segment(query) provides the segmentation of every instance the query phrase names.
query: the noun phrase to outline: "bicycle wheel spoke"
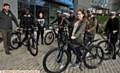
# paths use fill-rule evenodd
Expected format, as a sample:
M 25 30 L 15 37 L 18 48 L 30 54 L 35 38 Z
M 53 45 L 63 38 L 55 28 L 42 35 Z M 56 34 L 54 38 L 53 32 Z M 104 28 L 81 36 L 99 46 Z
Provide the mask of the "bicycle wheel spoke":
M 13 33 L 11 36 L 10 42 L 10 46 L 14 49 L 17 49 L 18 48 L 20 44 L 19 45 L 20 40 L 18 36 L 18 34 Z
M 59 49 L 55 50 L 50 53 L 49 54 L 46 58 L 44 62 L 45 62 L 45 71 L 47 67 L 47 70 L 49 70 L 49 72 L 54 72 L 52 73 L 59 72 L 60 72 L 65 69 L 68 62 L 68 58 L 66 53 L 65 52 L 61 52 Z M 44 67 L 44 66 L 43 65 L 43 67 Z
M 96 68 L 98 66 L 100 66 L 98 65 L 102 63 L 103 52 L 101 48 L 97 46 L 91 46 L 93 47 L 89 48 L 90 49 L 89 52 L 86 53 L 84 62 L 87 67 L 90 68 Z

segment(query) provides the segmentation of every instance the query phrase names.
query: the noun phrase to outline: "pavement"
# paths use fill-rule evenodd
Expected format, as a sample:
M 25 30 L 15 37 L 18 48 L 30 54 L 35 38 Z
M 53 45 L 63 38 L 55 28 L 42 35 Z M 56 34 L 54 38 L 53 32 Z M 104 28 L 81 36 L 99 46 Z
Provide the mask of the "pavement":
M 13 50 L 10 52 L 13 54 L 9 55 L 6 55 L 3 48 L 3 42 L 0 43 L 0 70 L 39 70 L 39 73 L 46 73 L 43 68 L 42 63 L 44 55 L 49 51 L 47 50 L 51 50 L 53 48 L 57 47 L 56 42 L 55 40 L 53 43 L 54 44 L 48 45 L 50 46 L 46 45 L 41 45 L 40 43 L 39 48 L 39 52 L 37 56 L 33 57 L 28 51 L 25 46 L 20 47 L 19 49 Z M 94 69 L 89 69 L 87 68 L 83 65 L 82 69 L 84 70 L 82 72 L 79 68 L 69 67 L 62 73 L 120 73 L 120 58 L 118 55 L 116 59 L 117 60 L 108 59 L 110 60 L 104 60 L 100 66 L 98 68 Z M 51 64 L 53 64 L 52 61 L 51 62 L 50 60 Z M 100 36 L 95 36 L 98 37 Z M 74 58 L 73 59 L 74 61 Z

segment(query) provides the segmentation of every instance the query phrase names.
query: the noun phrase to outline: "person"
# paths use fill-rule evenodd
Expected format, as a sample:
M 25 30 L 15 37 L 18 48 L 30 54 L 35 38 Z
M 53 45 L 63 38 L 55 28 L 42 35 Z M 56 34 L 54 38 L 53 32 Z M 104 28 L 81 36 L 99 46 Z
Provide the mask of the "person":
M 83 41 L 84 34 L 87 23 L 88 23 L 86 19 L 85 14 L 81 9 L 78 9 L 77 12 L 77 18 L 75 22 L 74 23 L 72 34 L 71 39 L 72 39 L 68 45 L 68 49 L 67 50 L 70 55 L 70 61 L 71 63 L 71 58 L 72 54 L 71 56 L 71 51 L 74 47 L 75 49 L 76 50 L 72 52 L 76 52 L 75 51 L 79 54 L 80 57 L 82 54 L 79 47 L 82 45 Z M 76 56 L 76 61 L 75 65 L 73 64 L 75 66 L 79 66 L 80 62 L 80 59 L 77 57 Z
M 91 13 L 93 14 L 90 14 L 87 18 L 89 22 L 87 26 L 85 31 L 84 44 L 87 45 L 87 43 L 93 40 L 94 40 L 94 38 L 96 33 L 97 23 L 98 25 L 97 20 L 95 16 L 95 13 Z
M 42 42 L 44 42 L 43 38 L 44 39 L 43 35 L 44 37 L 44 33 L 45 23 L 44 13 L 43 12 L 39 12 L 37 18 L 37 25 L 38 29 L 37 34 L 37 42 L 39 45 L 38 41 L 39 43 L 39 36 L 41 32 L 41 44 L 45 44 Z
M 114 48 L 115 52 L 114 50 L 114 54 L 112 58 L 112 59 L 116 59 L 116 55 L 115 51 L 116 53 L 116 49 L 115 45 L 117 41 L 118 37 L 119 29 L 119 20 L 116 16 L 116 13 L 115 12 L 111 14 L 111 16 L 108 21 L 105 27 L 105 32 L 107 35 L 107 39 L 110 39 L 110 42 L 113 44 Z M 109 49 L 108 53 L 106 54 L 109 54 L 111 50 Z
M 71 39 L 72 32 L 73 28 L 73 23 L 75 20 L 75 16 L 73 11 L 70 11 L 69 14 L 68 20 L 70 23 L 68 26 L 69 35 L 69 39 Z
M 31 9 L 27 9 L 27 7 L 24 11 L 24 14 L 21 16 L 20 21 L 20 27 L 26 30 L 23 31 L 25 32 L 25 36 L 21 43 L 20 42 L 20 47 L 24 41 L 25 42 L 28 37 L 28 34 L 29 30 L 27 29 L 31 29 L 31 32 L 35 31 L 33 29 L 35 26 L 36 28 L 35 24 L 35 20 L 30 10 Z
M 57 22 L 58 22 L 58 26 L 57 24 L 58 28 L 58 32 L 59 34 L 63 34 L 62 33 L 64 29 L 64 27 L 66 27 L 70 24 L 68 20 L 67 19 L 65 14 L 60 12 L 59 14 L 58 12 L 58 17 L 50 24 L 53 24 Z M 59 36 L 63 37 L 61 35 Z
M 7 54 L 11 54 L 10 49 L 11 49 L 10 46 L 10 39 L 11 35 L 10 37 L 12 30 L 12 22 L 13 20 L 18 28 L 19 26 L 17 20 L 13 13 L 11 12 L 10 8 L 10 4 L 6 3 L 5 4 L 4 2 L 2 11 L 0 11 L 0 30 L 2 33 L 2 35 L 4 43 L 5 53 Z

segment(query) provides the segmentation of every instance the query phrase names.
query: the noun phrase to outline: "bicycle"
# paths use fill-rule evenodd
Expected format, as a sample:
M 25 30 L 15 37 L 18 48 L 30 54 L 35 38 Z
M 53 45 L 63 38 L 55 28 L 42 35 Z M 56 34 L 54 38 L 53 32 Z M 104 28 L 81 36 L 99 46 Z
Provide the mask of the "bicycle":
M 44 41 L 46 45 L 48 45 L 52 44 L 56 36 L 58 42 L 58 46 L 60 46 L 65 43 L 62 43 L 63 40 L 64 42 L 67 37 L 68 39 L 67 35 L 68 37 L 68 32 L 67 27 L 63 27 L 59 26 L 56 28 L 59 30 L 55 30 L 57 29 L 55 28 L 50 29 L 53 30 L 47 33 L 46 34 L 44 38 Z M 60 28 L 64 28 L 63 29 L 60 34 L 59 31 Z
M 51 27 L 50 30 L 52 31 L 50 31 L 45 34 L 44 41 L 46 45 L 48 45 L 52 44 L 55 38 L 56 35 L 56 38 L 58 33 L 56 29 L 57 28 Z
M 28 29 L 22 29 L 22 28 L 17 29 L 18 30 L 14 32 L 11 34 L 11 41 L 10 41 L 10 45 L 13 49 L 17 49 L 23 45 L 26 46 L 31 55 L 36 56 L 38 54 L 38 44 L 37 44 L 37 41 L 36 41 L 35 34 L 32 32 L 33 30 L 31 28 L 28 28 Z M 25 45 L 24 42 L 22 42 L 23 38 L 25 37 L 24 31 L 26 31 L 26 30 L 28 31 L 28 37 L 27 40 L 25 41 L 26 43 Z M 34 31 L 35 31 L 35 30 Z
M 104 60 L 106 60 L 112 58 L 115 52 L 114 47 L 112 43 L 110 41 L 111 34 L 109 34 L 108 38 L 109 36 L 108 40 L 104 35 L 104 34 L 99 35 L 104 39 L 102 40 L 98 43 L 99 47 L 100 45 L 103 50 L 105 57 L 104 55 Z M 109 50 L 110 52 L 108 55 Z
M 43 67 L 46 72 L 51 73 L 60 73 L 64 71 L 64 69 L 65 71 L 68 65 L 70 60 L 70 56 L 68 52 L 67 51 L 66 45 L 63 45 L 63 46 L 49 50 L 46 54 L 43 59 Z M 74 47 L 73 46 L 73 50 L 71 51 L 75 51 L 75 55 L 77 56 L 80 61 L 80 63 L 83 62 L 86 67 L 91 69 L 96 68 L 101 64 L 103 60 L 102 58 L 104 57 L 102 48 L 98 45 L 94 45 L 94 44 L 87 46 L 86 47 L 83 43 L 81 48 L 80 46 L 79 46 L 82 51 L 83 49 L 82 54 L 82 56 L 79 56 L 78 52 L 76 51 Z M 93 63 L 90 63 L 92 59 L 93 60 L 95 59 L 100 59 L 96 61 L 98 62 L 94 61 L 91 62 Z M 70 44 L 69 41 L 64 41 L 64 43 L 69 44 Z M 49 59 L 50 59 L 50 61 L 46 61 Z M 53 65 L 50 63 L 53 62 Z M 61 65 L 63 65 L 62 69 L 61 66 Z M 80 66 L 79 68 L 81 68 Z M 53 67 L 54 66 L 56 67 Z

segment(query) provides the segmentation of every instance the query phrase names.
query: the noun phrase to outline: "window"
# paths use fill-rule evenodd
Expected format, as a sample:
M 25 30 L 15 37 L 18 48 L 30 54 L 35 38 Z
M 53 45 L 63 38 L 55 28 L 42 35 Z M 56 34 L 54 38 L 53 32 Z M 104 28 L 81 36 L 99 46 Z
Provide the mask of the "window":
M 25 8 L 29 8 L 34 16 L 35 16 L 36 12 L 35 0 L 18 0 L 18 18 L 20 18 L 23 13 Z

